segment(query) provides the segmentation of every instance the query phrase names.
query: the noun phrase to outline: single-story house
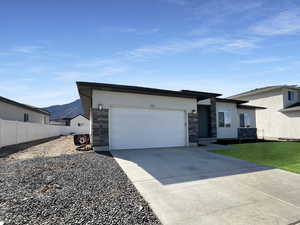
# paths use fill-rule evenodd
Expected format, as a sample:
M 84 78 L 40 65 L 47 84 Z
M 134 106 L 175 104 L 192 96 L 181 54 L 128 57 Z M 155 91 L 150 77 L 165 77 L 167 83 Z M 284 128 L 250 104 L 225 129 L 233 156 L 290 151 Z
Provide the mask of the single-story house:
M 51 125 L 62 126 L 68 126 L 72 127 L 74 132 L 80 134 L 86 134 L 90 133 L 90 122 L 88 118 L 83 115 L 79 114 L 73 117 L 67 117 L 60 119 L 55 120 L 51 120 L 50 123 Z
M 83 115 L 80 115 L 80 114 L 70 119 L 69 124 L 70 122 L 70 126 L 75 128 L 75 127 L 83 133 L 81 134 L 86 134 L 90 133 L 90 122 L 88 118 Z
M 44 124 L 49 124 L 49 118 L 50 114 L 48 111 L 32 106 L 20 103 L 0 96 L 0 119 L 7 120 L 19 121 L 24 122 L 28 122 Z
M 187 90 L 175 91 L 151 88 L 133 86 L 85 82 L 77 82 L 77 86 L 85 114 L 90 119 L 92 144 L 98 150 L 121 149 L 130 149 L 164 147 L 181 146 L 194 146 L 203 141 L 215 141 L 216 139 L 239 138 L 256 138 L 256 130 L 255 111 L 261 107 L 249 106 L 243 106 L 247 101 L 232 100 L 228 99 L 218 98 L 221 94 Z
M 60 126 L 69 126 L 69 121 L 64 119 L 58 119 L 54 120 L 50 120 L 49 124 L 51 125 Z
M 252 90 L 235 95 L 230 97 L 232 99 L 247 101 L 245 105 L 249 104 L 261 107 L 265 107 L 265 109 L 257 111 L 256 116 L 257 126 L 258 132 L 258 138 L 269 140 L 293 139 L 300 140 L 300 87 L 293 85 L 279 85 L 275 86 L 269 86 Z

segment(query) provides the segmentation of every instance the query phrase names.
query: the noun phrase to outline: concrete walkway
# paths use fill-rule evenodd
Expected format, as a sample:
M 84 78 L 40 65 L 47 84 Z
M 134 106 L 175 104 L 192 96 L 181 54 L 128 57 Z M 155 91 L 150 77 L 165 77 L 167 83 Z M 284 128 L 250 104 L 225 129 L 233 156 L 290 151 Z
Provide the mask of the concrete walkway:
M 288 225 L 300 221 L 300 175 L 247 162 L 203 151 L 203 148 L 181 148 L 159 149 L 131 150 L 111 151 L 114 157 L 142 195 L 149 204 L 164 225 L 200 225 L 204 224 L 211 225 Z

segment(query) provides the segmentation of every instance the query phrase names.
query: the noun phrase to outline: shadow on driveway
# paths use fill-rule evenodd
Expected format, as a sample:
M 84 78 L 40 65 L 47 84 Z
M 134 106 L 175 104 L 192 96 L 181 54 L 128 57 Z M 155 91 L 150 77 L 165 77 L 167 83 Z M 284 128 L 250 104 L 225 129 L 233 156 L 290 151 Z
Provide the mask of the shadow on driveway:
M 269 167 L 258 165 L 254 163 L 244 161 L 212 153 L 197 149 L 183 148 L 168 148 L 164 149 L 156 149 L 134 150 L 124 150 L 112 151 L 113 156 L 133 163 L 144 170 L 144 172 L 135 171 L 135 180 L 141 180 L 146 179 L 147 175 L 145 172 L 149 174 L 162 184 L 166 185 L 170 184 L 200 180 L 246 173 L 250 173 L 260 171 L 274 169 Z M 124 162 L 129 171 L 131 166 L 133 171 L 136 168 L 132 164 Z

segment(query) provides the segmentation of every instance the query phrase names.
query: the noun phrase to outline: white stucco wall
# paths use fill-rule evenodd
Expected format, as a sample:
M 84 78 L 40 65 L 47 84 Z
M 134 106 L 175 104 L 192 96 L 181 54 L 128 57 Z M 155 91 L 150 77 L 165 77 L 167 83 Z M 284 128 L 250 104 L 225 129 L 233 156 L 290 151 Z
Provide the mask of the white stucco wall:
M 217 102 L 216 104 L 217 122 L 217 138 L 221 138 L 219 139 L 226 138 L 237 138 L 237 129 L 239 126 L 239 121 L 237 109 L 236 104 L 234 103 Z M 231 118 L 231 127 L 219 127 L 219 117 L 218 112 L 225 112 L 223 111 L 230 112 Z
M 244 97 L 239 99 L 243 100 L 247 100 L 250 102 L 248 104 L 257 106 L 266 107 L 267 109 L 256 110 L 256 122 L 258 130 L 258 138 L 271 139 L 287 138 L 300 139 L 300 112 L 295 112 L 283 113 L 279 111 L 284 108 L 287 103 L 287 89 L 277 89 L 266 93 L 262 93 Z
M 250 101 L 247 103 L 246 104 L 264 107 L 274 110 L 279 110 L 283 108 L 284 107 L 283 102 L 283 96 L 281 88 L 276 90 L 273 90 L 268 92 L 260 93 L 254 95 L 241 97 L 237 99 L 241 100 Z
M 27 109 L 10 104 L 0 101 L 0 118 L 6 120 L 20 121 L 23 122 L 24 120 L 24 114 L 27 113 L 28 113 L 29 117 L 29 121 L 28 122 L 45 124 L 44 123 L 45 119 L 46 119 L 46 123 L 49 123 L 49 116 Z
M 70 121 L 70 126 L 73 128 L 77 128 L 79 133 L 85 134 L 89 134 L 90 132 L 90 120 L 89 120 L 81 115 L 78 116 L 74 118 Z
M 223 139 L 228 138 L 237 138 L 238 136 L 238 128 L 240 128 L 240 119 L 239 114 L 242 113 L 248 113 L 250 117 L 250 124 L 251 128 L 256 128 L 256 110 L 254 109 L 241 109 L 236 107 L 238 106 L 234 103 L 217 102 L 216 104 L 217 120 L 217 138 Z M 230 112 L 231 118 L 231 127 L 219 127 L 219 123 L 218 112 Z
M 93 90 L 93 96 L 92 100 L 93 108 L 98 108 L 98 104 L 102 104 L 104 108 L 117 107 L 130 107 L 143 108 L 164 109 L 185 110 L 190 113 L 192 110 L 197 110 L 197 99 L 175 97 L 161 96 L 151 95 L 137 94 L 127 93 L 113 92 L 105 91 Z

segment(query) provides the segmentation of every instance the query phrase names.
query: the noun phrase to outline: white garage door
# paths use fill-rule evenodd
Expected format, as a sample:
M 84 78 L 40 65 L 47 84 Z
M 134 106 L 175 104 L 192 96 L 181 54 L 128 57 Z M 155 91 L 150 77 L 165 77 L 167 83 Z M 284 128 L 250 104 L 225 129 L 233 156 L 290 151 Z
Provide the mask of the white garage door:
M 149 109 L 116 108 L 112 108 L 110 115 L 110 145 L 111 149 L 126 149 L 149 148 L 162 147 L 185 146 L 186 141 L 185 115 L 184 111 L 153 110 Z

